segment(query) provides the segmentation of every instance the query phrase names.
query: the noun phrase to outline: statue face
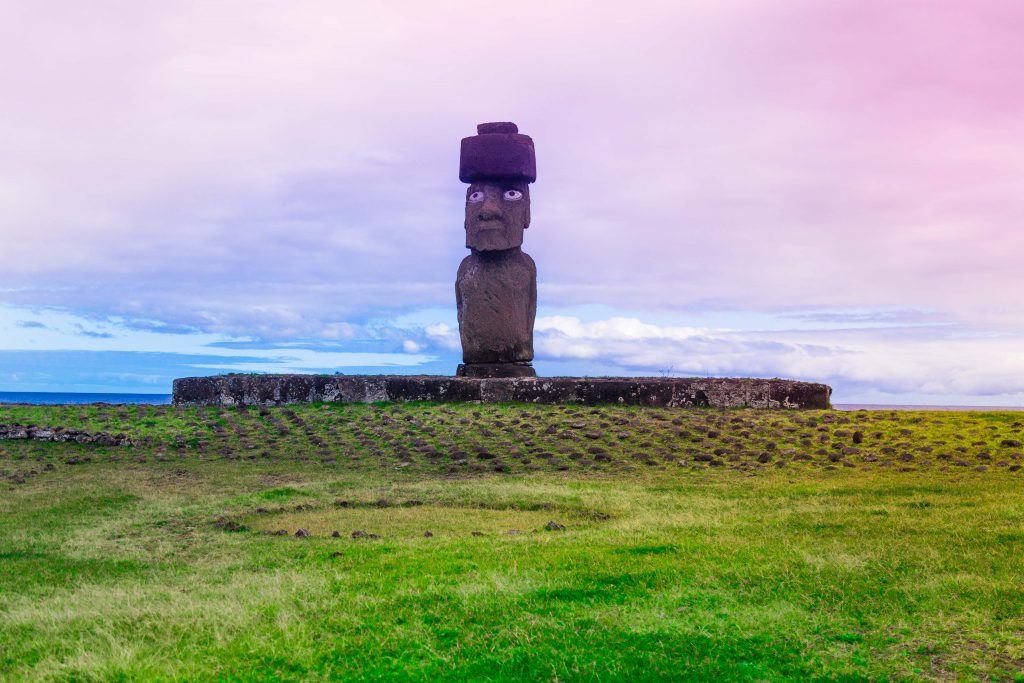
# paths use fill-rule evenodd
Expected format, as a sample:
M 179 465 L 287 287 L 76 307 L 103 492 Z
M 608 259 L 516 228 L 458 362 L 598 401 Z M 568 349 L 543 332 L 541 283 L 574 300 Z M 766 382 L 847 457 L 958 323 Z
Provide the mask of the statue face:
M 468 187 L 467 193 L 465 227 L 467 247 L 477 251 L 499 251 L 521 246 L 523 241 L 523 231 L 530 226 L 530 202 L 528 185 L 522 181 L 476 181 Z

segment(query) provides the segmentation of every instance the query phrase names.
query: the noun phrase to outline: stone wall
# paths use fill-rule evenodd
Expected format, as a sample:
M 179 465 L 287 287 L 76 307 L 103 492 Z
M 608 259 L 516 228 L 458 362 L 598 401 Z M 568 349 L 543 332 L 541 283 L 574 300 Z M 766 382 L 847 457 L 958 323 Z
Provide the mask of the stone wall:
M 29 440 L 59 442 L 73 442 L 81 444 L 91 443 L 106 446 L 130 446 L 134 444 L 125 434 L 111 434 L 104 432 L 90 433 L 75 429 L 66 429 L 62 427 L 47 427 L 31 425 L 9 424 L 0 424 L 0 440 Z
M 378 402 L 397 401 L 566 403 L 586 405 L 608 404 L 683 407 L 814 409 L 830 409 L 831 388 L 823 384 L 777 379 L 721 378 L 506 378 L 484 379 L 440 376 L 350 375 L 227 375 L 176 379 L 173 384 L 173 402 L 178 405 L 265 405 L 321 401 L 332 402 Z

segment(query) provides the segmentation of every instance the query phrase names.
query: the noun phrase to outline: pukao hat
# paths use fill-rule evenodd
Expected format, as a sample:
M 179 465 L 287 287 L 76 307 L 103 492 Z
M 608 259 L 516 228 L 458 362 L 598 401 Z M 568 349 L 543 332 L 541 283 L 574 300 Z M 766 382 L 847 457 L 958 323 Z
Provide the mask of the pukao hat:
M 461 148 L 459 177 L 462 182 L 468 183 L 495 178 L 520 180 L 532 184 L 536 179 L 536 168 L 534 142 L 529 136 L 518 133 L 518 127 L 512 122 L 481 123 L 477 127 L 477 135 L 461 139 Z

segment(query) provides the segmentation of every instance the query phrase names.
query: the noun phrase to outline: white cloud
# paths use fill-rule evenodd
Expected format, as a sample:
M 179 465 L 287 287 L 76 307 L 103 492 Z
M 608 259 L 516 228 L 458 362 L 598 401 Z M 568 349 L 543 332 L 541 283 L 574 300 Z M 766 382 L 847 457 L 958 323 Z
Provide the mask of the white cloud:
M 439 347 L 451 351 L 461 351 L 461 341 L 457 331 L 443 323 L 427 324 L 424 329 L 426 337 L 433 343 Z
M 1024 405 L 1024 335 L 976 334 L 959 327 L 878 328 L 870 317 L 863 327 L 821 330 L 710 330 L 647 324 L 635 319 L 614 318 L 583 323 L 577 318 L 562 316 L 538 320 L 536 340 L 537 363 L 601 362 L 610 374 L 785 377 L 833 383 L 840 389 L 837 400 L 849 403 L 870 392 L 943 402 L 951 397 L 988 397 L 1004 404 Z

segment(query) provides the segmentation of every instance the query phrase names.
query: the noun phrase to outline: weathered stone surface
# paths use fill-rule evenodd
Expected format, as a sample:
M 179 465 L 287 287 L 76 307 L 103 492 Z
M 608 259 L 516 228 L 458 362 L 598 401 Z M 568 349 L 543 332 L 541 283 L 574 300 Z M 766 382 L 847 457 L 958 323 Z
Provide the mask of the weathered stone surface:
M 529 363 L 533 358 L 533 332 L 537 301 L 536 278 L 536 266 L 530 256 L 517 249 L 495 252 L 476 252 L 465 258 L 460 266 L 456 283 L 458 317 L 464 364 Z
M 566 403 L 588 405 L 610 404 L 679 407 L 822 409 L 830 407 L 831 388 L 823 384 L 776 379 L 691 378 L 513 378 L 479 379 L 464 377 L 412 376 L 276 375 L 229 375 L 176 379 L 173 385 L 173 401 L 180 405 L 247 405 L 297 403 L 318 401 L 347 402 L 409 401 Z
M 464 226 L 466 235 L 466 246 L 475 252 L 493 252 L 520 248 L 523 242 L 524 231 L 529 228 L 531 216 L 529 188 L 526 183 L 514 180 L 503 180 L 474 182 L 467 190 Z
M 481 379 L 492 378 L 533 377 L 537 376 L 532 364 L 526 363 L 473 363 L 469 364 L 459 364 L 455 376 Z

